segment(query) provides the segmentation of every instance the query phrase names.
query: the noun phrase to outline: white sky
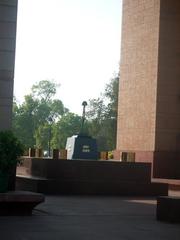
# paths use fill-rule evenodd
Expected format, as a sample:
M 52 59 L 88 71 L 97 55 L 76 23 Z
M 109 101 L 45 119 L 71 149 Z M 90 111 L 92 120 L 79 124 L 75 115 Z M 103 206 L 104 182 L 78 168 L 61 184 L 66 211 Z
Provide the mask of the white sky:
M 16 51 L 15 81 L 14 88 L 14 94 L 19 101 L 23 102 L 23 96 L 29 93 L 32 85 L 41 80 L 49 79 L 61 84 L 58 93 L 56 97 L 62 100 L 65 106 L 71 111 L 75 113 L 81 114 L 82 108 L 81 104 L 83 100 L 87 100 L 91 98 L 97 98 L 104 89 L 106 83 L 108 83 L 114 72 L 118 72 L 118 67 L 120 56 L 121 4 L 121 0 L 19 0 Z

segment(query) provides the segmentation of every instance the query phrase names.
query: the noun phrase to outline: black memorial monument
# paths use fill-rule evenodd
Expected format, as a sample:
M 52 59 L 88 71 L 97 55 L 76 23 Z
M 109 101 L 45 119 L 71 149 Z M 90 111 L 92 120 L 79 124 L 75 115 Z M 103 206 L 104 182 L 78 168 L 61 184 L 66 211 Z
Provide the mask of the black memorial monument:
M 67 141 L 66 145 L 67 155 L 67 159 L 73 160 L 77 159 L 86 160 L 96 160 L 98 159 L 98 155 L 96 139 L 93 138 L 84 133 L 85 112 L 85 109 L 87 105 L 87 101 L 83 101 L 82 106 L 83 106 L 83 110 L 81 128 L 80 133 L 77 135 L 73 135 L 73 136 L 68 138 Z

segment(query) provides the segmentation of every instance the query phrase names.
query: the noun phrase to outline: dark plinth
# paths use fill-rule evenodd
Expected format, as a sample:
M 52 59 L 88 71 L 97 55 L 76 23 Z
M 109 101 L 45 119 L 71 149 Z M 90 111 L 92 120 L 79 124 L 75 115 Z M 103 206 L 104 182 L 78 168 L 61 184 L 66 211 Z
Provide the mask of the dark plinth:
M 0 194 L 0 216 L 19 216 L 32 215 L 32 211 L 35 206 L 45 201 L 45 198 L 43 194 L 30 192 L 26 191 L 11 191 L 13 192 L 1 193 Z
M 98 159 L 98 155 L 97 148 L 96 139 L 93 138 L 89 136 L 83 135 L 75 135 L 73 136 L 68 138 L 67 141 L 66 145 L 67 153 L 67 158 L 70 159 L 82 159 L 84 160 L 89 159 L 96 160 Z
M 157 220 L 169 222 L 178 223 L 180 222 L 180 199 L 179 197 L 171 196 L 161 196 L 157 198 L 157 209 L 156 214 Z

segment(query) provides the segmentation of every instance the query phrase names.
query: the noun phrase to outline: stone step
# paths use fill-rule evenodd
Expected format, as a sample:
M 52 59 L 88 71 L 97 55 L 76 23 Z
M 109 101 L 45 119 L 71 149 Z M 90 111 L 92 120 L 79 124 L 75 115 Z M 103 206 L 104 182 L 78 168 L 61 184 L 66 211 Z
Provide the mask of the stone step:
M 0 216 L 14 216 L 31 215 L 32 213 L 33 208 L 39 204 L 45 201 L 45 198 L 43 194 L 31 192 L 29 191 L 9 191 L 11 192 L 1 193 L 0 194 Z
M 166 184 L 150 183 L 145 183 L 137 181 L 106 181 L 91 179 L 87 181 L 78 180 L 78 179 L 74 180 L 52 179 L 44 179 L 35 177 L 17 176 L 16 179 L 16 190 L 28 190 L 48 194 L 86 194 L 107 195 L 111 195 L 142 196 L 150 196 L 167 195 L 168 191 L 168 188 Z
M 159 196 L 157 199 L 157 207 L 156 214 L 157 220 L 162 221 L 176 223 L 180 223 L 180 197 L 172 196 Z

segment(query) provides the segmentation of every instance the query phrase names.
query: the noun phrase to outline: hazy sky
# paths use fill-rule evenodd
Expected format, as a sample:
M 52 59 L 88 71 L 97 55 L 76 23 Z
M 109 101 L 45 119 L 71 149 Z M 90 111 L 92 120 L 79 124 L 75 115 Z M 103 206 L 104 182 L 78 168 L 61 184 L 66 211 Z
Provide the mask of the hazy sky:
M 98 97 L 104 89 L 106 83 L 108 83 L 114 72 L 118 70 L 120 55 L 121 6 L 121 0 L 19 0 L 18 13 L 16 52 L 15 78 L 14 93 L 18 100 L 22 101 L 24 95 L 29 93 L 32 85 L 41 80 L 52 79 L 61 85 L 59 89 L 56 97 L 62 100 L 65 106 L 73 112 L 80 114 L 82 110 L 81 101 Z

